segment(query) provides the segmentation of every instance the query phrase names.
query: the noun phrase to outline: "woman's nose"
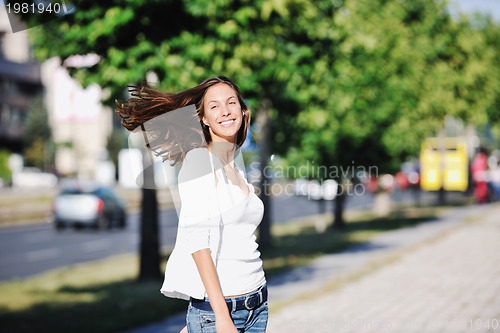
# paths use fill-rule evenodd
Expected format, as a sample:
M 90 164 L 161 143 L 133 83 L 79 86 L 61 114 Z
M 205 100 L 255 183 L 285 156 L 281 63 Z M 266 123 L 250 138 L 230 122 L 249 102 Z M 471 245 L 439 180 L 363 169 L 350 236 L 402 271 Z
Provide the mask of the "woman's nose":
M 228 107 L 226 106 L 222 106 L 221 109 L 221 114 L 222 116 L 226 116 L 230 114 L 230 111 Z

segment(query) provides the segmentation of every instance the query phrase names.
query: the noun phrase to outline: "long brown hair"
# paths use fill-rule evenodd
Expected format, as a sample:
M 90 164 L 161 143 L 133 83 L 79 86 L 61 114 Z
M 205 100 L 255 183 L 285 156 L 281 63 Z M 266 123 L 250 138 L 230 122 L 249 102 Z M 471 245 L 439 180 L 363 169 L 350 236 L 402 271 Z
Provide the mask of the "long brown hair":
M 225 76 L 219 76 L 206 79 L 195 87 L 176 93 L 162 92 L 146 86 L 128 86 L 132 97 L 124 103 L 116 101 L 116 112 L 121 118 L 121 123 L 128 131 L 136 131 L 140 126 L 143 132 L 145 123 L 152 124 L 147 130 L 149 148 L 165 160 L 170 160 L 173 165 L 180 163 L 190 149 L 201 147 L 207 147 L 212 141 L 208 126 L 202 122 L 205 113 L 203 100 L 206 92 L 211 86 L 221 83 L 227 84 L 235 91 L 243 113 L 242 125 L 238 131 L 236 141 L 237 146 L 241 147 L 246 139 L 246 135 L 250 120 L 250 111 L 242 96 L 239 88 L 235 83 Z M 180 128 L 176 126 L 163 127 L 162 122 L 156 122 L 156 126 L 151 120 L 167 113 L 194 104 L 196 108 L 196 114 L 200 126 L 193 128 Z

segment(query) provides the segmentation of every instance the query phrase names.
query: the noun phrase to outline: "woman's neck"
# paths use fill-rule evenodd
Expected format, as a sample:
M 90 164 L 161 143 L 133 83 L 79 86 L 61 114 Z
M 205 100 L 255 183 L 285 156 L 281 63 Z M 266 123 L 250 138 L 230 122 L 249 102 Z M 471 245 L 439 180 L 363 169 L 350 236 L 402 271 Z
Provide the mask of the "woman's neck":
M 209 146 L 209 150 L 221 159 L 224 163 L 225 164 L 230 164 L 234 160 L 234 156 L 236 148 L 236 144 L 229 142 L 212 142 Z

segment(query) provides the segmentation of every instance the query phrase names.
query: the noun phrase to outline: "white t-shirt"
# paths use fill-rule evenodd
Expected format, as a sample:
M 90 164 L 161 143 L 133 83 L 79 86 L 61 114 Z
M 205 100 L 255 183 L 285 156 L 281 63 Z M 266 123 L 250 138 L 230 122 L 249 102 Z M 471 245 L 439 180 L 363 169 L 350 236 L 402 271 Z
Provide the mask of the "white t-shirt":
M 245 181 L 250 190 L 248 196 L 236 185 L 231 184 L 225 175 L 220 160 L 203 147 L 189 151 L 185 158 L 179 174 L 179 193 L 182 205 L 179 216 L 179 225 L 175 247 L 167 263 L 164 282 L 160 291 L 167 296 L 185 299 L 194 298 L 201 299 L 206 296 L 205 290 L 191 254 L 202 249 L 209 248 L 216 266 L 223 294 L 227 296 L 243 294 L 257 289 L 266 282 L 259 251 L 254 233 L 262 219 L 264 208 L 262 202 L 254 192 L 253 186 Z M 244 177 L 244 172 L 239 173 Z
M 228 199 L 224 200 L 224 194 L 219 196 L 222 200 L 221 204 L 223 225 L 220 251 L 217 263 L 217 270 L 222 289 L 224 295 L 238 295 L 250 292 L 257 289 L 265 283 L 265 279 L 255 234 L 256 229 L 262 220 L 264 207 L 262 202 L 254 192 L 253 186 L 247 183 L 249 190 L 249 195 L 244 194 L 239 186 L 230 183 L 226 183 L 219 187 L 225 186 L 228 191 L 225 195 L 233 198 L 233 207 L 227 207 L 231 201 Z

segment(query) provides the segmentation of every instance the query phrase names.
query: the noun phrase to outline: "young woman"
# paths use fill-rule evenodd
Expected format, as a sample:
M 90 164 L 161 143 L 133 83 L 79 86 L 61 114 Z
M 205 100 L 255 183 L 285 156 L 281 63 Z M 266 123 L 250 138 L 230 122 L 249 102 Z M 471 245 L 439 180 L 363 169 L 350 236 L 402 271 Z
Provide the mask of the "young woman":
M 153 135 L 149 146 L 152 150 L 175 163 L 182 163 L 179 175 L 179 191 L 181 206 L 176 244 L 167 264 L 164 282 L 160 291 L 166 296 L 190 300 L 186 318 L 188 332 L 203 332 L 232 333 L 237 332 L 260 333 L 266 331 L 268 313 L 266 281 L 254 233 L 263 217 L 263 204 L 254 192 L 253 186 L 247 182 L 241 169 L 234 161 L 240 147 L 244 143 L 250 120 L 250 111 L 244 101 L 237 85 L 223 75 L 205 80 L 196 87 L 177 93 L 162 93 L 150 88 L 132 88 L 132 97 L 127 103 L 118 105 L 117 112 L 122 118 L 122 124 L 130 131 L 148 122 L 149 127 L 161 132 L 163 126 L 151 126 L 155 117 L 194 104 L 199 128 L 188 128 L 184 126 L 175 126 L 164 133 Z M 189 138 L 186 142 L 181 138 Z

